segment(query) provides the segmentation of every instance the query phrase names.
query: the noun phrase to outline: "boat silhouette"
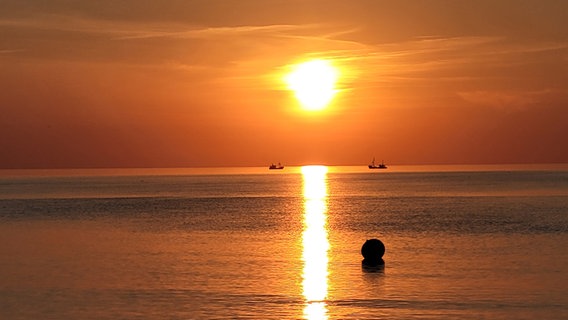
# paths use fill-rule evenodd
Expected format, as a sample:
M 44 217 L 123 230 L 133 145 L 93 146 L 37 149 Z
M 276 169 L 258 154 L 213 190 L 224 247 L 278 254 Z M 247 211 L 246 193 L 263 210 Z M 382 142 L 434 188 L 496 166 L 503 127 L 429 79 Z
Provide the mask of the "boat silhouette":
M 377 165 L 375 163 L 375 158 L 373 158 L 372 162 L 368 166 L 369 169 L 387 169 L 387 167 L 384 163 L 384 161 Z
M 283 167 L 280 162 L 277 165 L 273 163 L 269 166 L 269 169 L 273 170 L 276 169 L 284 169 L 284 165 Z

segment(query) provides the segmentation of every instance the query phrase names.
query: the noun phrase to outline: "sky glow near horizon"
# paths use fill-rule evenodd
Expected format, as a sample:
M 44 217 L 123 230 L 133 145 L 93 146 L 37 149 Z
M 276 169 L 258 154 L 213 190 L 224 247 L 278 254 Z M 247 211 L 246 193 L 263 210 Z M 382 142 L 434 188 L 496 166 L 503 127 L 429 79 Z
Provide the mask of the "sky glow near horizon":
M 325 0 L 171 1 L 166 4 L 158 1 L 26 1 L 4 0 L 0 14 L 0 138 L 0 168 L 184 167 L 201 166 L 257 166 L 280 161 L 286 165 L 320 164 L 337 165 L 367 164 L 374 155 L 389 164 L 429 164 L 568 163 L 568 151 L 564 141 L 568 131 L 568 2 L 558 0 L 500 1 L 413 1 Z M 327 60 L 340 72 L 332 99 L 318 113 L 299 110 L 295 95 L 282 80 L 294 65 L 313 60 Z

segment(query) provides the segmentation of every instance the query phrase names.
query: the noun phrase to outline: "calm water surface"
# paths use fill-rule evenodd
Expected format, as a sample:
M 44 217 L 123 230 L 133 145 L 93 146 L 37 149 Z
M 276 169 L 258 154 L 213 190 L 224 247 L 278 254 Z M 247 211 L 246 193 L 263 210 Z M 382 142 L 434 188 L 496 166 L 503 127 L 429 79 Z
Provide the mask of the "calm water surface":
M 551 168 L 456 167 L 450 168 L 392 168 L 378 172 L 352 168 L 288 168 L 274 172 L 261 168 L 75 171 L 0 171 L 0 319 L 441 319 L 568 319 L 568 169 L 563 166 Z M 386 245 L 385 268 L 363 269 L 361 263 L 360 247 L 367 238 L 380 238 Z

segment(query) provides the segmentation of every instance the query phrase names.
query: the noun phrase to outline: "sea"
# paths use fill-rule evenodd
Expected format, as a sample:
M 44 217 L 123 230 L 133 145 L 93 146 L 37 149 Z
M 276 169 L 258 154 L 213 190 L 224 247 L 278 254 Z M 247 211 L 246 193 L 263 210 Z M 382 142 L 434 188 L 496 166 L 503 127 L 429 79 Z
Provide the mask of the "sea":
M 267 167 L 233 168 L 44 170 L 0 170 L 0 319 L 421 319 L 568 319 L 568 164 L 549 165 L 441 166 L 390 166 L 385 170 L 370 170 L 366 167 L 303 166 L 270 171 Z M 361 248 L 367 239 L 379 239 L 385 246 L 384 265 L 363 266 Z

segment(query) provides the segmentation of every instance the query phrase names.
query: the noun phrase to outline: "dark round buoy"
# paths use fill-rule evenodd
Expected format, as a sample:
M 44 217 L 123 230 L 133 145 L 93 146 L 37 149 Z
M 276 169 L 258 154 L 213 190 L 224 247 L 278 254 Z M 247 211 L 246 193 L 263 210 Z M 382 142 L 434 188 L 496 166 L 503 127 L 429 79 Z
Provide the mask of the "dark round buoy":
M 363 245 L 361 249 L 361 253 L 365 259 L 362 261 L 363 265 L 371 266 L 384 265 L 384 261 L 382 258 L 385 252 L 385 246 L 380 240 L 376 239 L 368 239 Z

